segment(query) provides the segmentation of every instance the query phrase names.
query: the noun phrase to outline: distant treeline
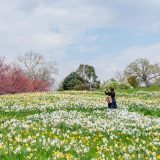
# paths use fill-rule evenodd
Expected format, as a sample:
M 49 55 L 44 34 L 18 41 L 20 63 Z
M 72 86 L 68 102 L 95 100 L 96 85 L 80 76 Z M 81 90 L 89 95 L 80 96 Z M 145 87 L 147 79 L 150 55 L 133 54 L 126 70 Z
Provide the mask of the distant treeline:
M 130 64 L 122 71 L 117 71 L 112 79 L 104 81 L 105 82 L 100 82 L 96 73 L 94 66 L 89 65 L 85 64 L 80 64 L 78 69 L 68 75 L 64 79 L 60 84 L 58 90 L 100 90 L 98 89 L 104 90 L 108 88 L 113 87 L 116 89 L 128 89 L 141 87 L 143 86 L 148 87 L 153 86 L 160 87 L 160 63 L 151 64 L 149 60 L 140 58 Z M 42 55 L 30 51 L 22 56 L 18 56 L 14 64 L 7 64 L 5 57 L 0 57 L 0 94 L 14 93 L 29 92 L 46 91 L 50 91 L 54 84 L 55 80 L 55 76 L 57 72 L 57 68 L 55 63 L 46 61 Z
M 142 87 L 149 87 L 154 85 L 155 87 L 159 87 L 160 85 L 160 65 L 159 63 L 153 64 L 150 63 L 148 59 L 143 59 L 141 58 L 136 60 L 127 66 L 125 68 L 123 71 L 117 71 L 112 79 L 102 82 L 99 81 L 94 67 L 89 65 L 81 64 L 78 69 L 74 72 L 70 73 L 61 83 L 59 90 L 91 90 L 100 89 L 104 90 L 108 88 L 113 87 L 116 89 L 128 89 Z

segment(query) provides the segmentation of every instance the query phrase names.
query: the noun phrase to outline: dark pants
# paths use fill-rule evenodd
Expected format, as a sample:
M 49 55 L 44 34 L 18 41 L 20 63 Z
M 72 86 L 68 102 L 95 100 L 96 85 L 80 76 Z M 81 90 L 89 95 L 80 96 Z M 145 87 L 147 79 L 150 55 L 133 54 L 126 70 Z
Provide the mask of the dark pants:
M 117 103 L 115 99 L 112 99 L 112 103 L 108 103 L 108 108 L 114 109 L 117 108 Z
M 113 103 L 108 103 L 108 108 L 111 108 L 112 104 Z
M 116 109 L 117 108 L 117 104 L 115 99 L 112 99 L 112 102 L 109 108 Z

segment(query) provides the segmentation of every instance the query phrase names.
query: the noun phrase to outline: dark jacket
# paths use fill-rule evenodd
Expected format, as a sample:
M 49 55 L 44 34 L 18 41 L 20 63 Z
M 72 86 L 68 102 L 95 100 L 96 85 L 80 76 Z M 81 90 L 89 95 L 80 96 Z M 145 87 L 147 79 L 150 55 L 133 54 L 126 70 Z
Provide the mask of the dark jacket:
M 115 97 L 116 95 L 114 91 L 106 92 L 105 90 L 105 94 L 112 97 L 112 103 L 107 105 L 109 106 L 107 107 L 112 108 L 117 108 L 117 105 Z
M 115 92 L 110 91 L 112 92 L 106 92 L 105 90 L 105 94 L 112 97 L 112 99 L 115 99 Z

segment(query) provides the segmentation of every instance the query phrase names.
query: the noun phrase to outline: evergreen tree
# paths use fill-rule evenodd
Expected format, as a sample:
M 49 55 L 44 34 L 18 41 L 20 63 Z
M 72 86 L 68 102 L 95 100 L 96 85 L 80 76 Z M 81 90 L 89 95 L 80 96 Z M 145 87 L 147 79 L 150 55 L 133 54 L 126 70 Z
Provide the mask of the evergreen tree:
M 84 84 L 85 86 L 84 79 L 83 78 L 79 76 L 76 72 L 73 72 L 69 74 L 63 81 L 61 87 L 62 90 L 82 90 L 85 88 Z

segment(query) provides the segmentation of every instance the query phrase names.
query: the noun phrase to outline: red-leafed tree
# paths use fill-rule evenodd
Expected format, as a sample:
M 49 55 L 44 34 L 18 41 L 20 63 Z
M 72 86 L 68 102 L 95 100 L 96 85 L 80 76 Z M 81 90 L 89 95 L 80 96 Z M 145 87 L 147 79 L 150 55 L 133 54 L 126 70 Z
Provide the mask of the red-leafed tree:
M 13 93 L 31 92 L 42 91 L 46 91 L 50 90 L 50 85 L 47 81 L 36 79 L 38 80 L 33 80 L 28 77 L 24 74 L 22 70 L 16 67 L 14 67 L 10 65 L 5 62 L 5 58 L 0 58 L 0 94 Z
M 5 58 L 0 58 L 0 94 L 9 93 L 14 93 L 25 92 L 29 92 L 33 91 L 33 86 L 32 81 L 27 78 L 22 72 L 21 70 L 15 67 L 11 67 L 10 65 L 5 62 Z
M 33 91 L 41 91 L 39 92 L 45 91 L 49 91 L 51 89 L 51 85 L 47 82 L 42 80 L 35 80 L 32 82 L 33 86 Z
M 32 92 L 33 90 L 33 86 L 32 81 L 25 76 L 21 70 L 16 68 L 12 68 L 11 73 L 10 79 L 11 81 L 10 85 L 11 83 L 10 89 L 11 89 L 10 93 L 14 93 L 27 92 Z
M 10 83 L 9 76 L 8 78 L 9 72 L 11 67 L 7 64 L 5 62 L 5 58 L 0 58 L 0 94 L 1 94 L 5 93 L 8 89 L 8 85 L 6 85 Z

